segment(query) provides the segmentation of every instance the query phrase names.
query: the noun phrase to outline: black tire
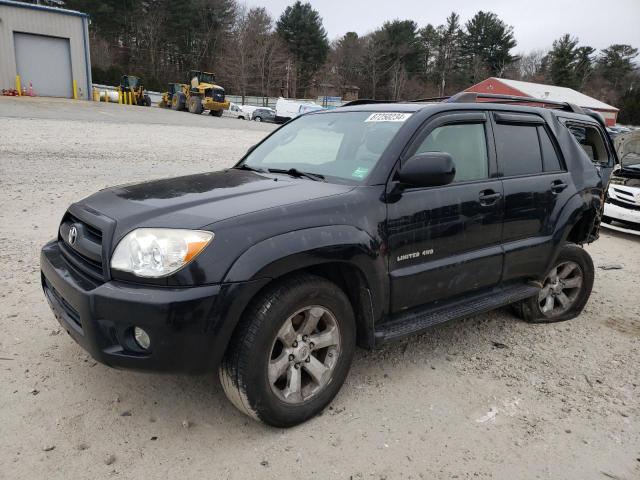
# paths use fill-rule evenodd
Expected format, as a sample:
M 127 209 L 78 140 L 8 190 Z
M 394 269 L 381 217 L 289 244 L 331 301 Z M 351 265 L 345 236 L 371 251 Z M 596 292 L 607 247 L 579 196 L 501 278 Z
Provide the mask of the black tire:
M 150 97 L 148 95 L 144 95 L 144 105 L 148 107 L 150 107 L 152 103 Z
M 591 294 L 595 275 L 593 261 L 587 252 L 579 246 L 574 244 L 566 244 L 561 250 L 551 270 L 543 283 L 543 289 L 541 293 L 512 305 L 514 313 L 525 321 L 532 323 L 551 323 L 569 320 L 578 316 L 584 308 Z M 559 290 L 561 295 L 570 300 L 566 309 L 558 299 L 558 295 L 553 293 L 554 288 Z M 542 304 L 550 296 L 556 296 L 552 301 L 552 310 L 545 312 Z M 579 288 L 563 287 L 563 281 L 572 285 L 576 284 L 578 276 L 581 280 Z M 566 278 L 559 278 L 564 270 L 576 265 Z M 551 276 L 555 269 L 555 277 Z M 558 311 L 554 308 L 558 304 Z M 547 296 L 544 292 L 550 292 Z
M 242 120 L 246 119 L 242 116 L 238 116 L 237 118 L 241 120 Z
M 176 111 L 179 111 L 184 110 L 185 106 L 185 97 L 184 93 L 180 92 L 178 92 L 173 95 L 171 104 L 171 108 Z
M 258 116 L 253 119 L 257 122 L 262 122 L 262 118 L 259 116 Z
M 189 112 L 194 114 L 198 114 L 198 115 L 202 113 L 204 109 L 202 103 L 202 99 L 198 96 L 192 96 L 189 98 L 188 105 L 188 110 Z
M 310 419 L 324 409 L 337 394 L 348 373 L 355 348 L 356 331 L 353 310 L 346 295 L 337 285 L 317 276 L 304 274 L 294 276 L 274 284 L 252 301 L 232 337 L 219 370 L 220 381 L 229 400 L 242 412 L 267 424 L 278 427 L 291 427 Z M 309 306 L 313 309 L 319 307 L 330 314 L 338 327 L 339 349 L 329 376 L 323 380 L 325 384 L 306 400 L 301 392 L 300 400 L 288 403 L 276 394 L 275 385 L 269 378 L 269 365 L 276 361 L 273 356 L 283 325 L 290 321 L 293 315 Z M 282 350 L 279 358 L 287 356 L 289 361 L 286 376 L 286 383 L 297 359 L 292 361 L 293 355 L 286 355 L 286 351 Z M 300 376 L 304 377 L 306 363 L 300 360 L 301 369 L 297 367 Z M 307 370 L 307 382 L 312 379 Z M 306 341 L 313 339 L 311 334 Z M 299 334 L 301 330 L 293 332 Z
M 223 110 L 210 110 L 209 113 L 212 116 L 218 117 L 222 117 L 223 115 Z

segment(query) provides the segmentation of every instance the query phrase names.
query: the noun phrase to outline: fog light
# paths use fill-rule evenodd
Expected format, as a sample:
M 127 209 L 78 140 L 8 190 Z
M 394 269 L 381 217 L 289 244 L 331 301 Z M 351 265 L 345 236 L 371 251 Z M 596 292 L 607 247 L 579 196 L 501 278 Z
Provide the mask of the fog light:
M 134 337 L 137 344 L 143 349 L 147 350 L 150 346 L 150 338 L 146 331 L 138 327 L 134 327 Z

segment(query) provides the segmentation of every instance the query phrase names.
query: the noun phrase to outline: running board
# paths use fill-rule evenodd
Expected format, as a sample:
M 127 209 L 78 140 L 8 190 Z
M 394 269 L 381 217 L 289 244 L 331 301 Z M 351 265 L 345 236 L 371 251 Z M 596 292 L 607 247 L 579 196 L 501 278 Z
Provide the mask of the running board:
M 380 344 L 399 339 L 403 337 L 421 332 L 435 325 L 457 319 L 479 314 L 531 297 L 539 292 L 539 287 L 527 284 L 516 284 L 477 294 L 465 300 L 426 309 L 413 309 L 393 317 L 375 330 L 375 341 L 376 347 Z

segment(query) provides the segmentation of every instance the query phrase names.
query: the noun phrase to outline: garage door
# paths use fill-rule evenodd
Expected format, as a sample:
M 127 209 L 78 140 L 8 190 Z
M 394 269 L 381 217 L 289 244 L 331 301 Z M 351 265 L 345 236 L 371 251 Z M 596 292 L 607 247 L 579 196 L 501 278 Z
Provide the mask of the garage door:
M 31 81 L 35 95 L 72 98 L 72 75 L 69 39 L 14 32 L 14 40 L 17 71 L 21 78 L 22 86 L 27 89 Z

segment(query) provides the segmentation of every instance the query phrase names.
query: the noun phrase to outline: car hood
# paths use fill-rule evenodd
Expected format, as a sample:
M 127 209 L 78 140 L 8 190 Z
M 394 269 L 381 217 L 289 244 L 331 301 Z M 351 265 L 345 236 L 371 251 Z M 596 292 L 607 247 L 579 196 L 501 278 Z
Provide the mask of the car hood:
M 231 169 L 221 171 L 111 187 L 100 191 L 79 202 L 79 207 L 95 211 L 116 221 L 115 240 L 134 228 L 145 227 L 157 227 L 199 229 L 222 220 L 253 212 L 345 193 L 355 187 L 288 177 L 284 175 L 262 174 L 245 170 Z

